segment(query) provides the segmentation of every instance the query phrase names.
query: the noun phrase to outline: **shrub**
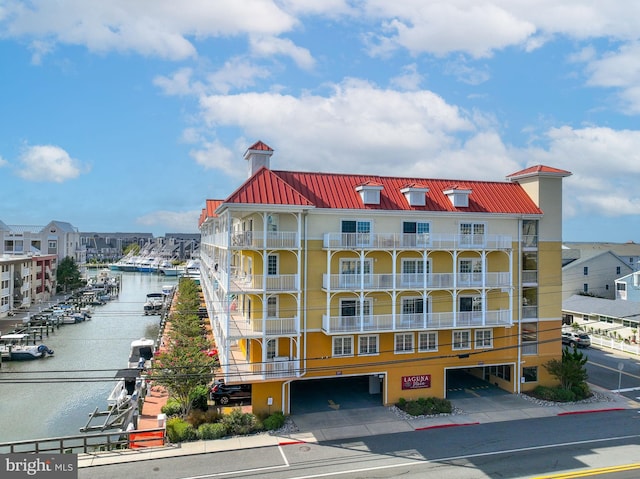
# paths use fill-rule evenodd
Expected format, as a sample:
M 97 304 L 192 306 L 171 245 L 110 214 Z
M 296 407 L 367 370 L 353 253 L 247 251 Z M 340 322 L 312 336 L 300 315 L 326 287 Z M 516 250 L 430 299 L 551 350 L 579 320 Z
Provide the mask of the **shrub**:
M 197 430 L 197 434 L 199 439 L 206 440 L 219 439 L 225 436 L 227 432 L 224 424 L 218 423 L 204 423 L 199 426 Z
M 165 405 L 161 408 L 161 412 L 165 414 L 169 417 L 179 416 L 182 411 L 180 404 L 177 400 L 173 399 L 169 399 Z
M 191 410 L 186 420 L 196 428 L 205 423 L 214 423 L 219 422 L 222 416 L 218 411 L 213 409 L 205 411 L 197 410 Z
M 427 398 L 420 398 L 416 400 L 411 400 L 407 401 L 401 397 L 399 401 L 396 405 L 398 408 L 413 416 L 431 415 L 447 413 L 452 413 L 452 406 L 449 400 L 433 397 L 429 397 Z
M 201 385 L 196 387 L 191 391 L 190 398 L 193 409 L 198 409 L 202 411 L 207 411 L 208 407 L 208 401 L 209 387 Z
M 246 435 L 260 429 L 259 428 L 259 424 L 256 416 L 250 413 L 243 413 L 240 408 L 235 408 L 231 413 L 222 417 L 221 422 L 226 428 L 228 435 Z
M 264 419 L 263 424 L 264 428 L 271 431 L 279 429 L 284 425 L 285 421 L 285 415 L 280 411 L 278 411 Z
M 167 422 L 167 435 L 170 442 L 175 443 L 189 441 L 197 439 L 197 432 L 193 426 L 184 420 L 178 417 L 172 417 Z

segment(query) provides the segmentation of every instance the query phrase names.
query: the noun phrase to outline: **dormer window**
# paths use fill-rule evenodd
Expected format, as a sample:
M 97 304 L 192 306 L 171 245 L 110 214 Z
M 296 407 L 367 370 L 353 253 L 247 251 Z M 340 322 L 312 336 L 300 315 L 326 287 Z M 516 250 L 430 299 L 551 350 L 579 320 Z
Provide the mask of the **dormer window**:
M 473 190 L 461 188 L 455 185 L 448 189 L 443 192 L 449 199 L 454 207 L 465 207 L 465 208 L 469 206 L 469 196 Z
M 425 186 L 415 184 L 411 184 L 406 186 L 399 191 L 406 197 L 407 203 L 411 206 L 426 206 L 426 195 L 429 191 L 429 188 Z
M 383 187 L 380 183 L 368 182 L 367 183 L 360 185 L 355 188 L 358 193 L 359 193 L 364 204 L 371 204 L 380 205 L 380 193 L 383 189 Z

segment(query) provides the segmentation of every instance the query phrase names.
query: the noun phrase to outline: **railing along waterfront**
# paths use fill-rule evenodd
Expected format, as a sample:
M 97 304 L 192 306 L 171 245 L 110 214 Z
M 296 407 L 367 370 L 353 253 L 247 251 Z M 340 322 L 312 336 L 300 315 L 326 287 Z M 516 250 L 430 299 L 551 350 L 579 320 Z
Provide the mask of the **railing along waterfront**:
M 152 429 L 97 433 L 78 435 L 17 441 L 0 443 L 0 453 L 58 453 L 62 454 L 83 453 L 90 453 L 133 448 L 150 447 L 167 444 L 168 440 L 165 428 L 155 428 Z

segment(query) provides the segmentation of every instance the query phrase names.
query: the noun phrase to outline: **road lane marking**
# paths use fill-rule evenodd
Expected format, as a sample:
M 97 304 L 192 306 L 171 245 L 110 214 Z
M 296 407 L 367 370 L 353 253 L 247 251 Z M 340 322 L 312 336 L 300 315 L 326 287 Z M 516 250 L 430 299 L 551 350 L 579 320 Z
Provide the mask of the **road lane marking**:
M 589 469 L 578 471 L 563 473 L 559 474 L 555 473 L 550 475 L 538 476 L 531 479 L 568 479 L 592 476 L 596 475 L 640 469 L 640 463 L 634 463 L 630 464 L 624 465 L 606 467 Z

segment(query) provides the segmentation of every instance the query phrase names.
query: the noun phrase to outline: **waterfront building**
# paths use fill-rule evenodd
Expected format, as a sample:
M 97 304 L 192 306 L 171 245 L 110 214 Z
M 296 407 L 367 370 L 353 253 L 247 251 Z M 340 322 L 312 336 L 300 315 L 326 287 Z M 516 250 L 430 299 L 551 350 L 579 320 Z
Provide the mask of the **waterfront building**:
M 245 154 L 250 176 L 228 198 L 207 200 L 200 218 L 202 289 L 217 345 L 221 367 L 220 378 L 229 383 L 251 383 L 253 411 L 290 411 L 296 382 L 312 379 L 365 378 L 372 394 L 380 394 L 383 405 L 393 404 L 401 398 L 446 397 L 449 376 L 459 368 L 513 393 L 556 383 L 542 365 L 561 356 L 561 308 L 562 180 L 570 172 L 540 165 L 508 175 L 507 181 L 450 180 L 271 170 L 272 148 L 258 141 Z

